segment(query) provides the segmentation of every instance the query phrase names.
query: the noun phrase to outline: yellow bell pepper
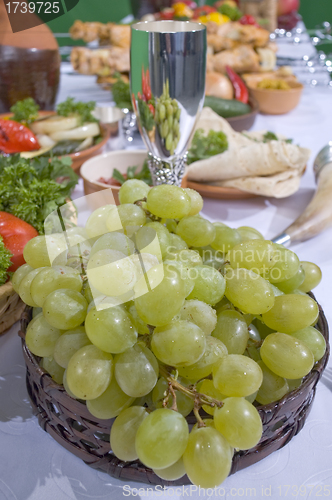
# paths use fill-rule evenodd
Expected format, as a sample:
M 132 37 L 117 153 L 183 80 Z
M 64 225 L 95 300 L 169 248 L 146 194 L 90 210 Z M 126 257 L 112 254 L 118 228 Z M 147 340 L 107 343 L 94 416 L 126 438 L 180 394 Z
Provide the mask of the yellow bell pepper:
M 211 22 L 215 22 L 216 24 L 221 25 L 230 21 L 230 19 L 228 16 L 221 14 L 218 12 L 213 12 L 209 14 L 202 16 L 199 17 L 198 20 L 203 23 Z
M 174 16 L 179 17 L 186 17 L 191 18 L 193 15 L 193 10 L 184 3 L 182 2 L 177 2 L 172 5 L 172 7 L 174 11 Z

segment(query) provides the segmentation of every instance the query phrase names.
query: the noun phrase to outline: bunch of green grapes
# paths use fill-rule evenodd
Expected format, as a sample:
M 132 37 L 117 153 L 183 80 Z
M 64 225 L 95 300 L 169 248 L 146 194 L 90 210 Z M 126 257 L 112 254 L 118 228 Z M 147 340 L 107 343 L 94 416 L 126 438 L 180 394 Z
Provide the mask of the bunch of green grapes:
M 212 223 L 200 215 L 203 199 L 193 190 L 167 185 L 150 188 L 142 181 L 133 179 L 124 183 L 119 192 L 120 206 L 108 205 L 95 210 L 88 219 L 85 228 L 72 228 L 64 235 L 39 236 L 27 243 L 24 252 L 26 264 L 18 269 L 13 276 L 13 286 L 25 302 L 33 308 L 33 318 L 26 331 L 26 343 L 32 353 L 42 358 L 41 364 L 72 398 L 83 400 L 91 414 L 98 419 L 116 418 L 110 433 L 111 449 L 118 458 L 125 461 L 139 460 L 163 479 L 176 480 L 186 474 L 195 485 L 213 489 L 229 475 L 234 450 L 245 450 L 255 447 L 262 437 L 262 422 L 254 403 L 267 404 L 278 400 L 295 388 L 324 354 L 326 347 L 324 338 L 315 326 L 318 315 L 318 304 L 306 293 L 318 284 L 321 278 L 320 269 L 313 263 L 300 261 L 292 251 L 264 239 L 257 230 L 247 227 L 233 229 L 220 222 Z M 185 416 L 193 411 L 198 422 L 190 432 Z M 205 412 L 205 419 L 200 413 L 201 407 Z
M 171 99 L 169 93 L 169 85 L 167 81 L 163 89 L 163 93 L 160 97 L 156 99 L 155 112 L 155 122 L 157 123 L 160 136 L 164 141 L 165 148 L 173 155 L 180 138 L 180 120 L 181 110 L 176 99 Z

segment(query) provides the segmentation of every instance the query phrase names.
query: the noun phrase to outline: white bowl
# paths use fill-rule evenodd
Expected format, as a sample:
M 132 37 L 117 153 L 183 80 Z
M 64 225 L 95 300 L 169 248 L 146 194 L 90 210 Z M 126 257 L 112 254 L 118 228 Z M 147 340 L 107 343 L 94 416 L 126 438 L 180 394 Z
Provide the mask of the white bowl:
M 84 192 L 86 195 L 94 193 L 102 190 L 111 188 L 116 204 L 119 204 L 118 193 L 121 186 L 114 186 L 105 184 L 97 181 L 101 177 L 108 179 L 112 177 L 114 168 L 116 168 L 120 173 L 125 174 L 129 166 L 138 166 L 137 173 L 141 170 L 147 157 L 147 150 L 137 149 L 139 150 L 123 150 L 113 151 L 96 156 L 86 161 L 81 167 L 80 174 L 83 179 L 84 188 Z

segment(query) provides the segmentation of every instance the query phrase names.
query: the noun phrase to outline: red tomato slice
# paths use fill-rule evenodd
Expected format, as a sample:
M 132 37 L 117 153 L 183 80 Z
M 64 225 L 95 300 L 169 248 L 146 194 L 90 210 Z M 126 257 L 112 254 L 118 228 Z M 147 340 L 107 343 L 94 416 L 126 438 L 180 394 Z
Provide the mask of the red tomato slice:
M 6 212 L 0 212 L 0 235 L 2 236 L 5 247 L 14 255 L 11 257 L 12 264 L 8 270 L 12 272 L 25 263 L 23 256 L 23 250 L 27 242 L 39 234 L 36 229 L 29 224 L 15 216 Z
M 11 120 L 0 119 L 0 150 L 7 154 L 17 153 L 25 151 L 30 151 L 40 149 L 39 143 L 36 137 L 30 129 L 22 124 L 15 121 Z

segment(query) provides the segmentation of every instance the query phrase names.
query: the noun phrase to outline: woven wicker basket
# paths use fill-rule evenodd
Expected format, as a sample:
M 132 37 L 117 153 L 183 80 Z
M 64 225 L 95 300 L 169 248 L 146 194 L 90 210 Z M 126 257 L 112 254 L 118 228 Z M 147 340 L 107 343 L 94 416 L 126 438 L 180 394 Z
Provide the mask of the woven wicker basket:
M 15 322 L 19 320 L 25 307 L 25 305 L 14 290 L 11 282 L 8 282 L 0 287 L 0 335 L 10 328 Z
M 126 481 L 130 480 L 153 484 L 170 485 L 178 485 L 189 484 L 189 480 L 186 476 L 176 481 L 171 482 L 162 480 L 138 461 L 132 462 L 124 462 L 115 457 L 110 449 L 109 438 L 110 430 L 113 420 L 98 420 L 90 414 L 84 403 L 73 399 L 67 394 L 63 387 L 54 382 L 50 376 L 38 365 L 38 358 L 31 354 L 24 341 L 26 329 L 31 317 L 31 309 L 27 308 L 22 317 L 20 335 L 22 339 L 23 352 L 27 368 L 27 387 L 34 413 L 38 417 L 39 425 L 64 447 L 93 468 L 102 470 L 112 476 Z M 241 451 L 234 454 L 231 474 L 255 463 L 287 444 L 302 428 L 309 413 L 314 398 L 316 386 L 328 361 L 329 354 L 328 327 L 324 313 L 320 308 L 320 314 L 317 326 L 324 336 L 327 342 L 327 349 L 323 358 L 318 362 L 299 388 L 286 395 L 279 402 L 257 407 L 263 423 L 263 435 L 261 441 L 256 447 L 246 451 Z M 187 418 L 188 423 L 195 423 L 195 417 L 191 416 Z

